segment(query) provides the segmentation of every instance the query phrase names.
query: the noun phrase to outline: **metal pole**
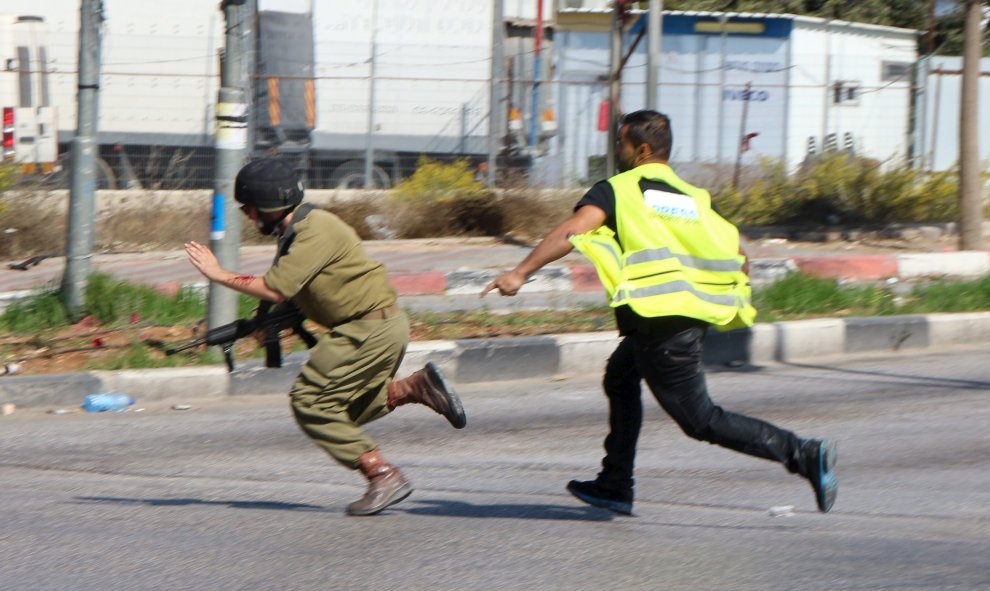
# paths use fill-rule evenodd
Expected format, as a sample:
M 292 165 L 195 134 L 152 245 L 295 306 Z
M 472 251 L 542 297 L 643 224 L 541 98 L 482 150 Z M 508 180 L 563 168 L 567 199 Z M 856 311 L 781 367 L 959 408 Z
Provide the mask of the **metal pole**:
M 364 188 L 369 189 L 375 186 L 373 171 L 374 165 L 374 148 L 373 141 L 375 121 L 376 89 L 376 82 L 377 24 L 377 16 L 378 0 L 372 0 L 371 11 L 371 35 L 370 58 L 368 115 L 366 137 L 364 172 Z
M 721 28 L 720 35 L 720 56 L 719 79 L 719 89 L 717 117 L 716 158 L 716 162 L 721 162 L 723 155 L 723 142 L 725 118 L 725 96 L 726 76 L 727 28 L 728 14 L 722 13 L 719 19 Z
M 733 189 L 738 188 L 740 178 L 743 147 L 745 141 L 748 110 L 750 100 L 751 88 L 751 82 L 747 82 L 744 89 L 742 112 L 740 122 L 739 135 L 732 184 Z
M 467 152 L 467 142 L 469 130 L 469 103 L 462 103 L 460 118 L 460 138 L 458 144 L 458 151 L 461 155 Z
M 216 111 L 214 190 L 210 240 L 210 247 L 223 268 L 234 270 L 239 269 L 239 250 L 242 224 L 238 205 L 233 197 L 235 176 L 243 165 L 248 153 L 249 121 L 250 106 L 247 97 L 247 73 L 244 66 L 245 41 L 253 27 L 254 15 L 248 11 L 247 0 L 222 0 L 220 8 L 224 11 L 226 27 L 225 46 L 221 66 L 221 80 Z M 207 322 L 210 329 L 232 322 L 236 319 L 238 292 L 211 282 L 209 288 L 208 299 Z
M 76 318 L 82 312 L 85 301 L 85 293 L 91 268 L 92 249 L 94 243 L 97 142 L 99 88 L 101 68 L 101 29 L 104 18 L 102 0 L 81 0 L 80 17 L 78 73 L 78 107 L 77 132 L 72 141 L 71 180 L 68 219 L 66 265 L 62 283 L 62 297 L 71 318 Z
M 542 62 L 541 57 L 543 33 L 543 0 L 536 0 L 537 4 L 537 10 L 536 25 L 534 31 L 534 52 L 531 115 L 531 124 L 529 140 L 529 145 L 531 150 L 535 150 L 538 128 L 540 124 L 539 107 L 540 82 L 542 75 Z
M 622 52 L 622 7 L 616 2 L 612 12 L 612 18 L 610 38 L 609 73 L 609 113 L 606 162 L 606 176 L 611 178 L 617 171 L 616 155 L 616 145 L 618 137 L 617 123 L 619 119 L 620 79 Z
M 660 66 L 662 37 L 662 16 L 663 4 L 662 0 L 650 0 L 648 18 L 648 54 L 646 108 L 659 111 L 658 87 L 660 80 L 659 70 Z
M 504 45 L 503 0 L 494 0 L 492 23 L 492 43 L 489 96 L 488 158 L 487 183 L 489 187 L 494 187 L 496 183 L 497 162 L 504 127 L 502 123 L 503 119 L 503 102 L 502 85 L 504 61 Z
M 822 122 L 821 139 L 820 144 L 821 148 L 820 153 L 824 154 L 826 150 L 829 125 L 830 104 L 833 99 L 831 79 L 831 38 L 830 31 L 832 19 L 828 19 L 825 24 L 824 32 L 825 42 L 824 63 L 824 91 L 822 115 Z

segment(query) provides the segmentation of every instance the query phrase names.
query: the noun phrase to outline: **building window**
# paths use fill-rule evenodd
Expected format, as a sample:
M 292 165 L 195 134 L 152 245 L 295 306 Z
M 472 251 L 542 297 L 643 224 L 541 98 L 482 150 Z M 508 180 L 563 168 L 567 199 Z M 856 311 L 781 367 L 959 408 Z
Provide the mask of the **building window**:
M 882 64 L 882 69 L 881 78 L 883 82 L 891 82 L 909 79 L 911 64 L 904 62 L 898 62 L 884 61 Z
M 850 105 L 858 105 L 860 97 L 860 86 L 858 82 L 846 81 L 836 81 L 833 85 L 833 104 Z

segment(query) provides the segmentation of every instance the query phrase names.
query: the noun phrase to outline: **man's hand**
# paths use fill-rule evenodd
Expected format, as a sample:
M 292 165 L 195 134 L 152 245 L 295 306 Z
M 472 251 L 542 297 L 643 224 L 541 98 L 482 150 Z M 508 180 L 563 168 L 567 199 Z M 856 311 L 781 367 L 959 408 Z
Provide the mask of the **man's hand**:
M 527 278 L 523 275 L 515 271 L 510 271 L 501 274 L 484 288 L 479 297 L 483 297 L 489 292 L 497 288 L 501 296 L 514 296 L 525 283 Z
M 217 281 L 225 271 L 220 265 L 214 254 L 210 251 L 208 247 L 201 245 L 194 241 L 184 244 L 186 253 L 191 264 L 195 267 L 210 281 Z

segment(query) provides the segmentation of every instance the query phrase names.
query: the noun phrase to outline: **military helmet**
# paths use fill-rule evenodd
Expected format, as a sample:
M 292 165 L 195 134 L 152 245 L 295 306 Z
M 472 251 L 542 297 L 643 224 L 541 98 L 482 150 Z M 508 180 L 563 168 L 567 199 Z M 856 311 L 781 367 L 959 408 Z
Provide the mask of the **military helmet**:
M 295 207 L 303 200 L 304 189 L 296 172 L 287 162 L 272 158 L 261 158 L 253 161 L 244 166 L 236 176 L 234 191 L 234 198 L 238 203 L 255 207 L 262 212 L 274 212 Z

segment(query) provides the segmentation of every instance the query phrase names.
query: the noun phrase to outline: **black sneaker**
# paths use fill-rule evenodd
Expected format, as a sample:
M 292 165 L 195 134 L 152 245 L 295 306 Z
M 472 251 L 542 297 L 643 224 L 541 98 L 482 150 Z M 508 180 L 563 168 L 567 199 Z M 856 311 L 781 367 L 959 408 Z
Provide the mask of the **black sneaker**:
M 625 515 L 632 515 L 632 491 L 612 491 L 599 487 L 596 481 L 580 481 L 572 480 L 566 486 L 567 490 L 578 499 L 593 506 L 606 509 Z
M 837 495 L 838 484 L 834 469 L 837 458 L 836 442 L 828 440 L 810 440 L 805 443 L 807 468 L 807 476 L 813 487 L 818 508 L 822 512 L 828 512 L 832 507 Z

